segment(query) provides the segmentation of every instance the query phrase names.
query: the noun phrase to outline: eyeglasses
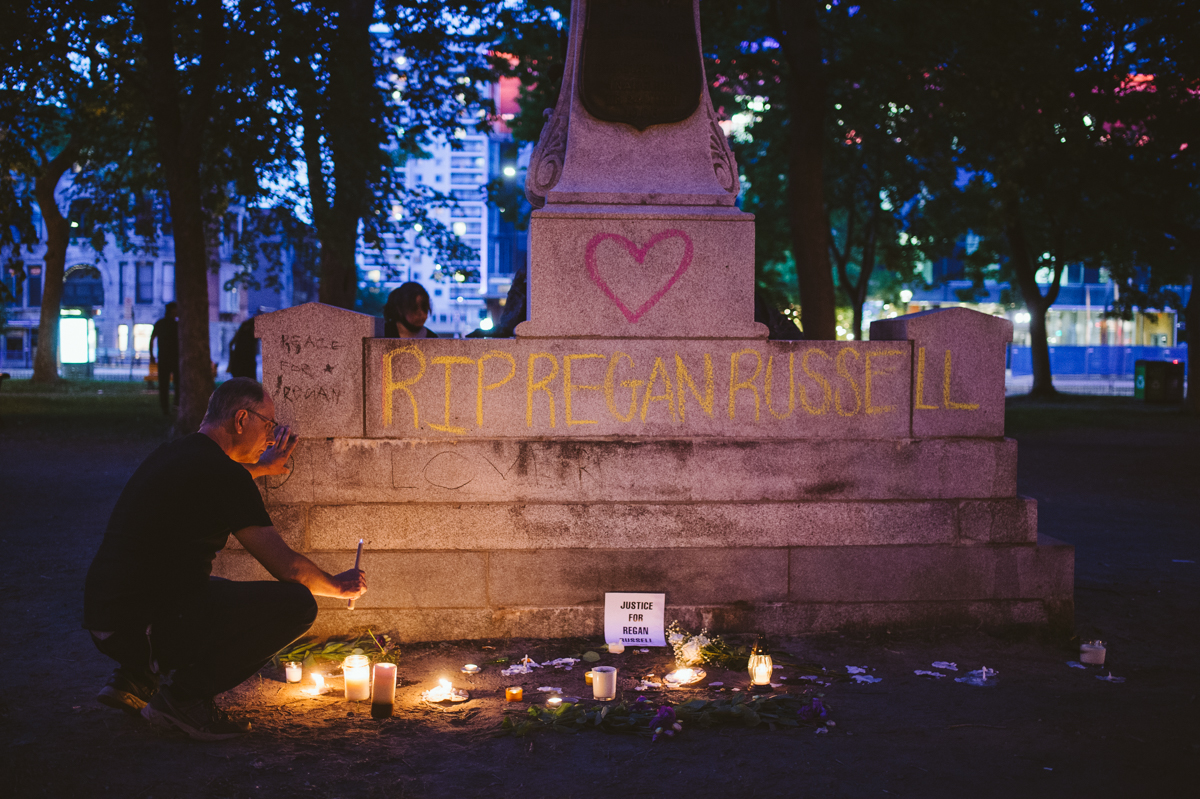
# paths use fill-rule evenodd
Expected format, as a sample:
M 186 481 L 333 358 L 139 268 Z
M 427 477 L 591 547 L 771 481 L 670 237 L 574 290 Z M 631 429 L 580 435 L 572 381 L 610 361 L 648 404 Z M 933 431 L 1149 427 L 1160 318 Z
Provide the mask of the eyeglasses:
M 268 426 L 267 431 L 268 435 L 280 424 L 273 419 L 264 416 L 248 408 L 244 408 L 242 409 L 264 421 Z

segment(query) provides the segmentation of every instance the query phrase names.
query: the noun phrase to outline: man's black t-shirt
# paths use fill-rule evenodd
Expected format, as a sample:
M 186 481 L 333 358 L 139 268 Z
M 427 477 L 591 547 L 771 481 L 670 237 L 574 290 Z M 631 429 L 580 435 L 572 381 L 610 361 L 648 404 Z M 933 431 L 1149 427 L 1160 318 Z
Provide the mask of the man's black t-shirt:
M 134 473 L 119 497 L 98 552 L 87 575 L 84 599 L 84 628 L 96 630 L 138 629 L 176 610 L 204 587 L 210 575 L 213 558 L 225 545 L 229 534 L 249 526 L 269 526 L 271 521 L 258 490 L 247 469 L 229 458 L 213 440 L 200 432 L 159 447 Z

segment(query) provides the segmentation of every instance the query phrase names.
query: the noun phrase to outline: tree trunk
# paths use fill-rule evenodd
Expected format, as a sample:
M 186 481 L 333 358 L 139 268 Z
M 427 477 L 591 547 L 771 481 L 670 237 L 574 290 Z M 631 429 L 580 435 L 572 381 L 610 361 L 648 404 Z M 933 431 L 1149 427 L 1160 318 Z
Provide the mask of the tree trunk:
M 1192 415 L 1200 415 L 1200 393 L 1197 389 L 1197 379 L 1200 375 L 1196 365 L 1200 358 L 1200 322 L 1200 300 L 1197 295 L 1200 294 L 1200 248 L 1193 248 L 1194 259 L 1192 263 L 1191 290 L 1188 302 L 1184 309 L 1184 315 L 1188 337 L 1187 377 L 1188 389 L 1185 401 L 1185 410 Z M 1197 234 L 1197 243 L 1200 243 L 1200 234 Z
M 820 3 L 812 1 L 782 3 L 777 0 L 773 4 L 780 41 L 790 68 L 789 102 L 790 106 L 789 167 L 787 194 L 800 301 L 802 325 L 806 339 L 836 339 L 836 312 L 832 271 L 829 256 L 829 242 L 823 178 L 824 124 L 826 89 L 818 17 Z
M 863 307 L 869 292 L 869 284 L 875 264 L 876 248 L 880 209 L 878 205 L 879 191 L 872 186 L 873 207 L 866 227 L 862 258 L 857 282 L 853 287 L 852 307 L 853 311 L 853 336 L 855 340 L 863 341 Z
M 56 189 L 62 176 L 75 160 L 79 152 L 79 144 L 76 137 L 72 137 L 60 153 L 44 165 L 35 182 L 35 194 L 47 231 L 47 250 L 44 258 L 43 289 L 39 322 L 38 343 L 34 360 L 32 383 L 52 383 L 58 380 L 59 323 L 64 280 L 66 253 L 70 235 L 69 221 L 64 218 L 57 204 Z
M 355 257 L 357 242 L 358 215 L 352 215 L 340 207 L 331 210 L 324 224 L 319 226 L 318 233 L 321 242 L 319 298 L 320 302 L 342 308 L 354 309 L 357 293 L 357 266 Z
M 1036 281 L 1037 267 L 1032 257 L 1020 218 L 1018 205 L 1015 201 L 1006 204 L 1006 222 L 1005 229 L 1018 286 L 1030 315 L 1031 350 L 1033 374 L 1033 385 L 1030 392 L 1031 397 L 1049 399 L 1057 397 L 1058 393 L 1053 384 L 1046 331 L 1045 315 L 1058 296 L 1063 268 L 1061 260 L 1056 252 L 1052 283 L 1044 296 Z
M 202 147 L 221 61 L 224 39 L 221 0 L 200 0 L 202 44 L 200 61 L 190 93 L 181 91 L 176 70 L 172 13 L 174 4 L 155 0 L 142 0 L 136 11 L 143 28 L 151 103 L 159 154 L 166 180 L 173 231 L 179 325 L 180 405 L 174 431 L 176 435 L 186 435 L 198 429 L 214 386 L 209 335 L 209 309 L 206 236 L 200 173 Z
M 340 9 L 330 45 L 329 83 L 324 130 L 333 162 L 334 196 L 329 198 L 327 185 L 322 188 L 328 212 L 314 216 L 321 244 L 321 277 L 319 294 L 322 303 L 353 309 L 357 296 L 357 266 L 355 258 L 359 222 L 370 210 L 372 199 L 369 185 L 371 165 L 376 161 L 379 147 L 379 111 L 381 100 L 376 79 L 370 27 L 374 19 L 374 3 L 370 0 L 348 0 Z

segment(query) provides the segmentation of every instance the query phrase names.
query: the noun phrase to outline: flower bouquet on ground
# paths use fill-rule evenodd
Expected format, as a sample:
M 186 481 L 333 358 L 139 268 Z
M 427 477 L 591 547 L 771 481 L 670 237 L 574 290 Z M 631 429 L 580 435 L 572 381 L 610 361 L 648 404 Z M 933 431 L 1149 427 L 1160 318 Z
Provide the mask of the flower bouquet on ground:
M 677 667 L 692 667 L 704 664 L 708 664 L 734 670 L 745 668 L 750 653 L 745 647 L 732 647 L 718 635 L 710 634 L 706 627 L 697 634 L 692 634 L 682 628 L 678 621 L 672 621 L 666 630 L 667 640 L 674 652 Z

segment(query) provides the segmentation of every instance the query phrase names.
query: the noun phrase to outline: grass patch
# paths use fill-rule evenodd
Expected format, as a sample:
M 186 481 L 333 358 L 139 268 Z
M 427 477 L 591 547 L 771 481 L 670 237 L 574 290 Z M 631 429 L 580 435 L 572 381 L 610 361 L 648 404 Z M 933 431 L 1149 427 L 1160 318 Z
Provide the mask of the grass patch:
M 156 391 L 148 394 L 140 382 L 127 383 L 100 381 L 61 381 L 52 385 L 36 385 L 27 380 L 5 381 L 0 393 L 0 437 L 66 438 L 82 436 L 105 439 L 167 439 L 173 419 L 162 415 Z
M 1185 413 L 1182 405 L 1153 405 L 1130 397 L 1117 397 L 1063 394 L 1056 400 L 1033 400 L 1025 396 L 1009 397 L 1006 402 L 1005 426 L 1006 435 L 1073 429 L 1092 429 L 1155 432 L 1176 431 L 1187 434 L 1200 433 L 1200 418 Z

